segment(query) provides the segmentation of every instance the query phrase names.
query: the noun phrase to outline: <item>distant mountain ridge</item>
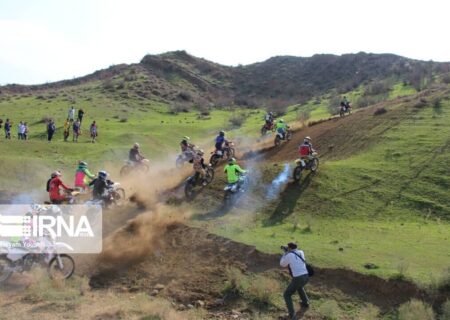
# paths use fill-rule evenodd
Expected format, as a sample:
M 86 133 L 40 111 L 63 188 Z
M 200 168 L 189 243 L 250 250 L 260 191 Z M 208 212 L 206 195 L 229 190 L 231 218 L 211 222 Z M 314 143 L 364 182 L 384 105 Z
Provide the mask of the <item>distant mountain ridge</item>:
M 282 103 L 297 103 L 305 101 L 314 96 L 326 93 L 335 88 L 339 92 L 347 92 L 371 81 L 392 78 L 407 80 L 413 78 L 415 74 L 433 74 L 450 71 L 450 63 L 428 62 L 410 59 L 392 54 L 375 54 L 363 53 L 338 55 L 318 54 L 311 57 L 277 56 L 262 62 L 236 67 L 226 66 L 193 56 L 184 51 L 174 51 L 156 55 L 147 55 L 137 64 L 128 65 L 124 64 L 113 66 L 82 77 L 45 84 L 28 86 L 22 85 L 9 85 L 0 87 L 0 93 L 21 93 L 33 91 L 60 89 L 66 87 L 99 80 L 106 83 L 105 87 L 124 87 L 115 83 L 122 78 L 130 82 L 126 89 L 131 93 L 149 99 L 159 99 L 164 101 L 197 104 L 207 103 L 214 105 L 236 104 L 242 106 L 259 104 Z M 140 81 L 136 79 L 134 75 L 139 75 Z

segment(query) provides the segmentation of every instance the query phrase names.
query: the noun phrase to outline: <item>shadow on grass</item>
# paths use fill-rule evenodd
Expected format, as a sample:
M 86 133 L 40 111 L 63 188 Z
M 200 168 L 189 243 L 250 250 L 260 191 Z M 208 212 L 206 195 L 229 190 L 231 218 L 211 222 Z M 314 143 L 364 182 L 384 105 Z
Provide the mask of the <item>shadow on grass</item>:
M 277 224 L 281 222 L 293 212 L 298 200 L 306 189 L 308 188 L 315 173 L 309 172 L 305 178 L 300 180 L 300 183 L 294 182 L 289 183 L 284 191 L 280 194 L 279 198 L 279 202 L 277 206 L 273 212 L 268 218 L 263 221 L 263 226 L 266 227 L 271 226 Z

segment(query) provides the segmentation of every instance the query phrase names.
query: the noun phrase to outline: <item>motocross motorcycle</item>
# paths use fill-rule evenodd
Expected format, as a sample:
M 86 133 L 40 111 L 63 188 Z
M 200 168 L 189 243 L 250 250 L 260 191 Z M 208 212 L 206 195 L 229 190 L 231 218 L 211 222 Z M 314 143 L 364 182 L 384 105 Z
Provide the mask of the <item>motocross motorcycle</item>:
M 215 150 L 215 151 L 211 153 L 210 161 L 209 161 L 212 166 L 213 167 L 217 166 L 220 160 L 224 158 L 228 159 L 233 158 L 235 154 L 234 143 L 230 141 L 225 141 L 224 146 L 223 145 L 222 150 Z
M 274 129 L 274 122 L 268 123 L 267 122 L 262 126 L 261 131 L 261 135 L 263 136 L 267 134 L 267 132 L 273 131 Z
M 106 208 L 112 205 L 117 206 L 119 206 L 125 204 L 126 200 L 126 194 L 124 188 L 122 188 L 119 182 L 112 182 L 111 180 L 107 180 L 109 187 L 107 193 L 108 191 L 109 202 L 105 204 L 105 201 L 101 199 L 93 199 L 86 202 L 85 204 L 90 205 L 101 205 L 102 207 Z
M 142 160 L 138 162 L 134 162 L 129 160 L 125 160 L 125 165 L 121 168 L 120 173 L 122 177 L 127 175 L 134 171 L 136 172 L 143 173 L 147 173 L 149 170 L 149 160 L 147 159 L 142 159 Z
M 343 104 L 340 105 L 340 111 L 339 113 L 340 117 L 346 116 L 345 115 L 345 113 L 351 114 L 351 107 L 349 103 L 347 105 Z
M 181 168 L 186 162 L 192 163 L 195 152 L 195 150 L 186 150 L 177 156 L 176 160 L 176 164 L 175 162 L 177 168 Z
M 210 164 L 206 166 L 205 171 L 205 175 L 204 180 L 200 178 L 199 174 L 197 172 L 186 180 L 185 185 L 184 191 L 185 195 L 188 200 L 191 200 L 195 198 L 195 196 L 200 189 L 198 188 L 201 188 L 209 184 L 213 181 L 214 175 L 214 169 Z
M 59 278 L 66 279 L 71 277 L 75 270 L 75 264 L 73 259 L 70 255 L 58 253 L 58 250 L 63 251 L 73 251 L 73 248 L 67 244 L 62 242 L 54 242 L 45 237 L 46 253 L 33 253 L 33 245 L 26 242 L 28 241 L 21 242 L 22 246 L 16 246 L 12 249 L 7 246 L 0 244 L 0 284 L 5 282 L 11 277 L 13 273 L 22 273 L 30 270 L 36 266 L 40 266 L 46 268 L 50 278 Z
M 246 192 L 249 186 L 249 182 L 248 175 L 246 174 L 241 174 L 240 173 L 238 182 L 234 183 L 229 183 L 225 186 L 224 191 L 224 203 L 225 207 L 227 207 L 233 204 L 239 197 L 241 195 Z
M 284 137 L 283 138 L 283 134 L 277 131 L 276 134 L 274 141 L 274 145 L 277 146 L 279 146 L 283 140 L 290 141 L 292 137 L 292 131 L 291 131 L 289 126 L 288 126 L 284 135 Z
M 295 161 L 296 165 L 293 172 L 293 177 L 296 182 L 298 182 L 301 180 L 302 172 L 305 170 L 309 170 L 314 173 L 318 170 L 319 164 L 318 154 L 314 151 L 312 154 L 312 159 L 308 159 L 302 158 L 298 159 Z

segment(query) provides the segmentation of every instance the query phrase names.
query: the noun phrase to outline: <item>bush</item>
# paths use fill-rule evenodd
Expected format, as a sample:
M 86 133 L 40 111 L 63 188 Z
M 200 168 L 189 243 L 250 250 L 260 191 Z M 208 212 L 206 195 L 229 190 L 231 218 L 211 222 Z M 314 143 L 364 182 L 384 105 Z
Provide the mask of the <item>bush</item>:
M 119 121 L 119 122 L 124 123 L 128 121 L 128 118 L 121 118 Z
M 381 115 L 387 112 L 387 109 L 383 107 L 379 107 L 381 108 L 377 108 L 374 113 L 374 117 L 375 116 Z
M 112 80 L 110 79 L 108 79 L 104 81 L 103 84 L 102 83 L 104 89 L 110 91 L 114 91 L 114 84 Z
M 251 301 L 256 305 L 260 307 L 267 306 L 272 304 L 272 300 L 274 296 L 279 295 L 281 290 L 278 282 L 273 279 L 266 277 L 262 275 L 257 275 L 251 280 L 249 288 L 247 290 L 246 294 Z
M 381 81 L 376 81 L 378 82 L 375 82 L 366 87 L 365 92 L 364 90 L 364 95 L 369 96 L 379 95 L 388 93 L 390 89 L 389 85 L 385 82 Z
M 401 305 L 398 310 L 398 315 L 397 320 L 434 320 L 435 318 L 432 308 L 423 302 L 415 299 Z
M 427 104 L 427 100 L 423 98 L 422 98 L 414 104 L 414 108 L 418 108 L 419 109 L 425 107 Z
M 241 115 L 233 115 L 229 120 L 230 123 L 233 128 L 240 128 L 244 122 L 245 120 L 245 118 Z
M 176 104 L 172 104 L 169 108 L 169 113 L 173 114 L 177 114 L 181 112 L 188 113 L 190 110 L 190 106 L 189 106 L 186 104 L 178 103 L 174 103 Z
M 450 84 L 450 73 L 448 73 L 442 77 L 442 82 L 448 84 Z
M 379 315 L 380 311 L 379 308 L 371 304 L 369 304 L 360 310 L 358 315 L 358 319 L 365 320 L 374 320 L 379 319 Z
M 341 96 L 337 95 L 330 97 L 328 105 L 328 110 L 331 115 L 334 115 L 339 114 L 340 109 L 339 108 L 341 100 Z
M 370 96 L 363 96 L 359 98 L 356 103 L 357 105 L 357 107 L 362 108 L 375 104 L 383 99 Z

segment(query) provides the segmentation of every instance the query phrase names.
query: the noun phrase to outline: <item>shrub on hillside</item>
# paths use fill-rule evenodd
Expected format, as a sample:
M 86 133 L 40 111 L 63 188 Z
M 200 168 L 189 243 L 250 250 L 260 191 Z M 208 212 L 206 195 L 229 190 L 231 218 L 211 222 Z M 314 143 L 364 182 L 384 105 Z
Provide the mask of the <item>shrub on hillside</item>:
M 434 320 L 435 318 L 434 313 L 431 307 L 423 302 L 415 299 L 401 305 L 398 310 L 398 320 Z
M 192 100 L 192 96 L 190 92 L 184 91 L 182 91 L 177 94 L 177 99 L 184 101 L 190 101 Z
M 125 88 L 125 83 L 122 79 L 122 81 L 119 81 L 117 85 L 117 89 L 118 89 L 120 90 Z
M 126 117 L 122 118 L 119 120 L 119 122 L 124 123 L 128 121 L 128 118 L 124 118 Z
M 181 103 L 173 103 L 169 108 L 169 113 L 173 114 L 177 114 L 181 112 L 187 113 L 189 112 L 191 108 L 189 105 Z
M 387 109 L 383 107 L 379 107 L 381 108 L 377 108 L 374 113 L 373 115 L 376 116 L 381 115 L 387 112 Z
M 427 100 L 423 98 L 419 99 L 414 105 L 414 109 L 415 108 L 419 109 L 425 107 L 427 104 Z
M 340 319 L 341 314 L 341 310 L 339 307 L 338 303 L 334 300 L 328 300 L 324 302 L 319 306 L 318 311 L 325 319 L 330 320 L 335 320 Z
M 369 96 L 385 94 L 389 92 L 390 88 L 390 87 L 386 82 L 382 81 L 378 81 L 369 85 L 365 88 L 364 95 Z
M 110 91 L 114 91 L 115 87 L 114 89 L 114 84 L 112 80 L 110 79 L 108 79 L 104 81 L 102 85 L 104 89 Z
M 233 115 L 229 120 L 230 123 L 233 128 L 240 128 L 244 122 L 245 120 L 245 118 L 241 115 Z
M 330 97 L 328 105 L 328 110 L 331 115 L 334 115 L 339 114 L 339 108 L 341 100 L 341 96 L 339 95 L 335 95 L 331 97 Z
M 357 100 L 356 104 L 358 108 L 362 108 L 367 107 L 371 105 L 375 104 L 382 100 L 382 98 L 373 96 L 362 96 Z

